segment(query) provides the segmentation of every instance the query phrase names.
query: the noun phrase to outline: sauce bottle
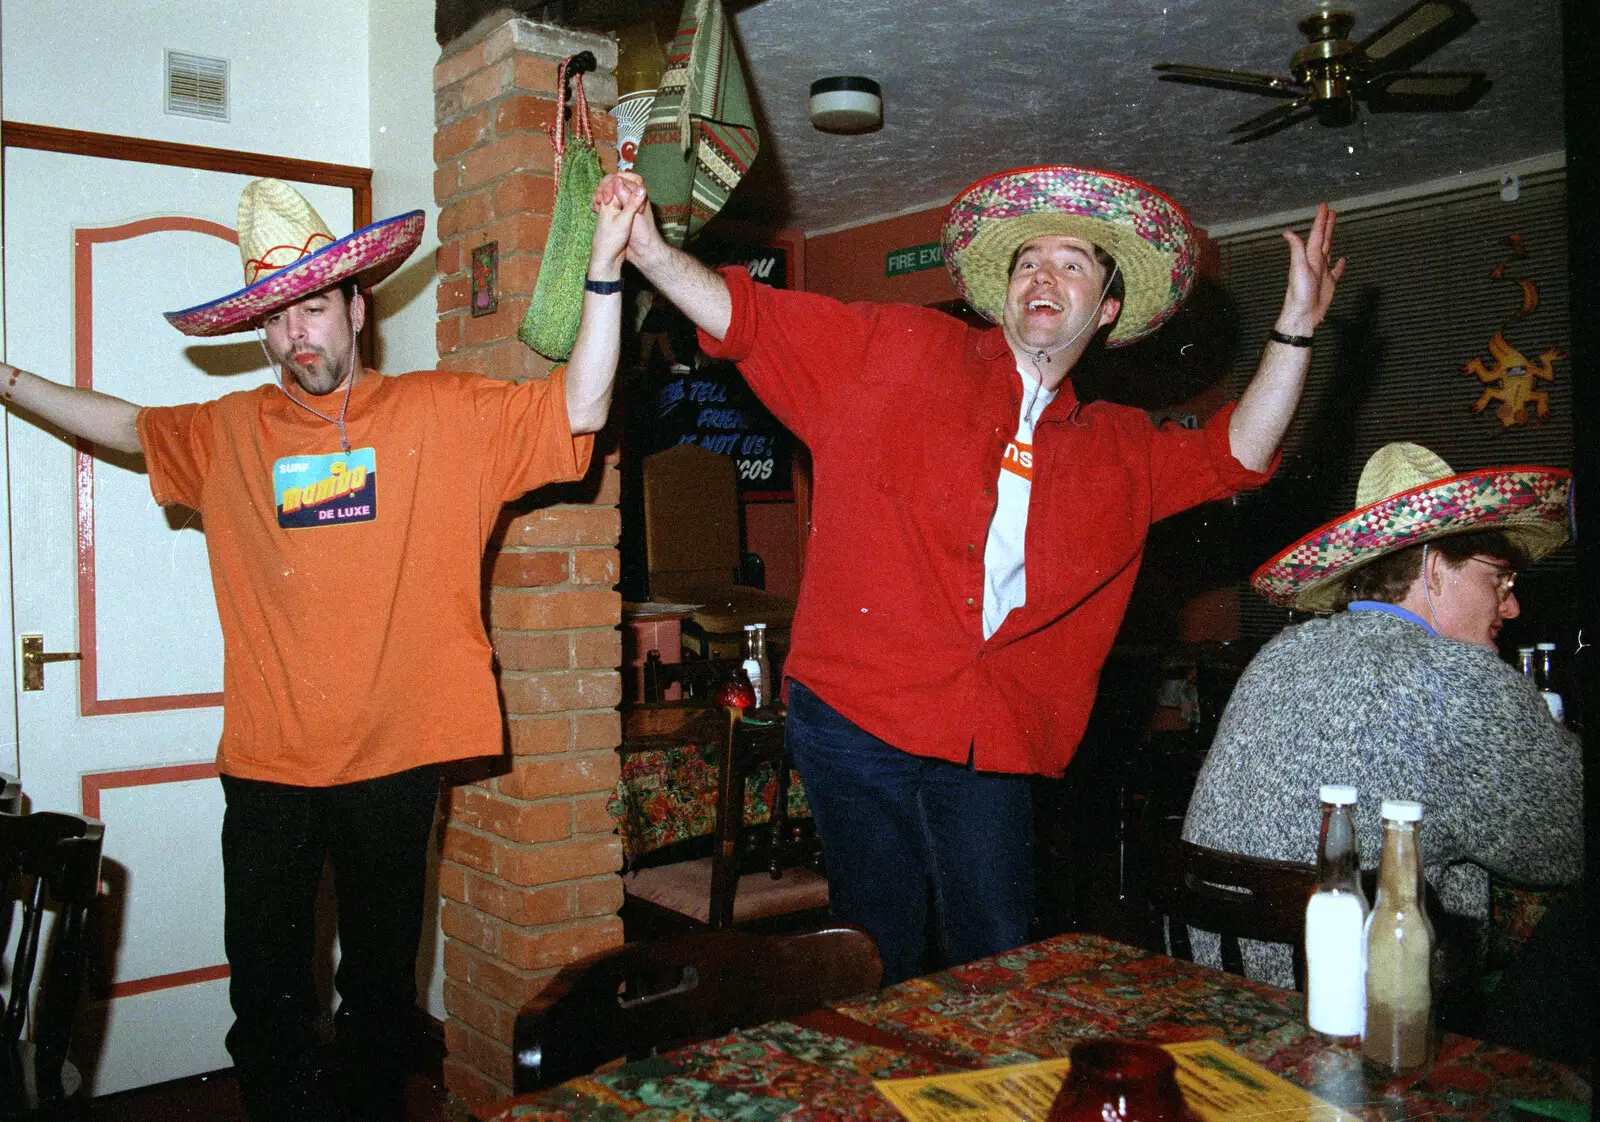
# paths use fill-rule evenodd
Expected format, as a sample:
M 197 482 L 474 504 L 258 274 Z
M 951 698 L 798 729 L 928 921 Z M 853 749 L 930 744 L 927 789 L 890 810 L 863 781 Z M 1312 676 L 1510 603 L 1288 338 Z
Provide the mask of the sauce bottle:
M 1319 792 L 1322 816 L 1318 847 L 1318 878 L 1316 888 L 1307 903 L 1305 931 L 1307 1014 L 1308 1027 L 1333 1043 L 1358 1044 L 1363 1031 L 1366 1008 L 1366 934 L 1367 904 L 1360 882 L 1360 860 L 1353 815 L 1358 794 L 1355 786 L 1323 785 Z
M 1383 838 L 1377 894 L 1366 925 L 1367 970 L 1366 979 L 1367 1010 L 1362 1042 L 1363 1059 L 1384 1076 L 1405 1074 L 1427 1066 L 1433 1048 L 1431 963 L 1435 936 L 1424 907 L 1421 855 L 1417 836 L 1423 807 L 1418 802 L 1386 799 L 1382 801 Z

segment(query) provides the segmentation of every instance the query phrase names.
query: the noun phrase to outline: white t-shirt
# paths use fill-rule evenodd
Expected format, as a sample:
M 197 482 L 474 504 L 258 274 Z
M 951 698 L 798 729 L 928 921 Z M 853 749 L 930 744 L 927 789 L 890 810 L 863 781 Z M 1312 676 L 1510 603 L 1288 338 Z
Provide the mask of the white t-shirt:
M 985 575 L 983 610 L 983 632 L 985 640 L 995 633 L 1011 610 L 1026 602 L 1024 546 L 1032 477 L 1032 440 L 1035 420 L 1054 399 L 1056 392 L 1044 389 L 1034 376 L 1019 367 L 1023 388 L 1017 434 L 1005 449 L 997 484 L 997 506 L 989 528 L 984 557 Z

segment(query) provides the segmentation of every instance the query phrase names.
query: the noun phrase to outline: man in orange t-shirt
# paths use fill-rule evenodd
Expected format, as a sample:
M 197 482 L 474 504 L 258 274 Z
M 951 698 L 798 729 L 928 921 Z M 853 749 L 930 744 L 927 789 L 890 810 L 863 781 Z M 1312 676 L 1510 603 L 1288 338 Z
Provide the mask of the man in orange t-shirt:
M 367 311 L 357 286 L 371 287 L 399 266 L 421 241 L 423 214 L 411 211 L 336 240 L 303 196 L 279 180 L 255 180 L 244 189 L 238 213 L 246 287 L 221 299 L 166 316 L 184 334 L 210 336 L 255 328 L 278 382 L 195 405 L 150 409 L 0 365 L 0 397 L 78 436 L 119 451 L 145 454 L 154 498 L 202 512 L 224 644 L 224 721 L 218 759 L 227 806 L 223 829 L 226 940 L 235 1023 L 227 1037 L 247 1111 L 255 1119 L 401 1118 L 415 1003 L 414 971 L 425 897 L 426 845 L 436 807 L 439 763 L 501 750 L 501 718 L 479 594 L 482 554 L 502 503 L 545 483 L 582 478 L 609 406 L 619 352 L 622 254 L 639 198 L 599 201 L 581 324 L 570 359 L 546 380 L 520 384 L 436 371 L 389 378 L 356 363 L 356 339 Z M 324 865 L 332 860 L 339 907 L 338 1080 L 322 1072 L 315 1026 L 318 1004 L 312 977 L 314 905 Z

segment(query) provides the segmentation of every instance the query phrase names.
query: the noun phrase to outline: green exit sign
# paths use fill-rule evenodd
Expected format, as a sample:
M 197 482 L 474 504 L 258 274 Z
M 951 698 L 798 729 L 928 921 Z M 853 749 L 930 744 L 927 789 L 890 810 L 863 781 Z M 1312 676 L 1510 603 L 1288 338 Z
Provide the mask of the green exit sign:
M 915 272 L 937 267 L 943 264 L 942 248 L 939 241 L 895 250 L 886 255 L 886 277 L 891 278 Z

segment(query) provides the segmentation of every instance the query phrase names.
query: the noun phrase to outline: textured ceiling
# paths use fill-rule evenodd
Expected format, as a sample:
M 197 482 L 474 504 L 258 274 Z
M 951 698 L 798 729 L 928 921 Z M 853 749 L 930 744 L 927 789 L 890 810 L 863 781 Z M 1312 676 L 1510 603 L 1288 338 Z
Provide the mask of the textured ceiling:
M 1290 55 L 1304 43 L 1295 23 L 1318 6 L 1310 0 L 924 0 L 748 0 L 728 4 L 763 127 L 762 154 L 729 204 L 728 216 L 793 226 L 813 233 L 949 200 L 970 182 L 996 169 L 1066 161 L 1125 172 L 1168 191 L 1202 227 L 1307 207 L 1320 198 L 1350 197 L 1409 186 L 1560 150 L 1563 144 L 1559 0 L 1474 0 L 1478 24 L 1425 60 L 1418 69 L 1482 69 L 1494 86 L 1467 112 L 1367 114 L 1351 127 L 1331 130 L 1311 120 L 1250 144 L 1232 145 L 1226 129 L 1277 104 L 1266 97 L 1159 81 L 1149 66 L 1169 60 L 1287 75 Z M 835 73 L 875 77 L 884 90 L 885 120 L 881 131 L 850 137 L 812 130 L 805 116 L 809 83 Z M 1340 5 L 1354 12 L 1358 41 L 1408 5 L 1408 0 L 1358 0 Z

